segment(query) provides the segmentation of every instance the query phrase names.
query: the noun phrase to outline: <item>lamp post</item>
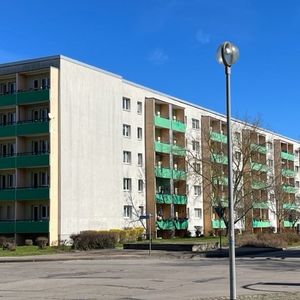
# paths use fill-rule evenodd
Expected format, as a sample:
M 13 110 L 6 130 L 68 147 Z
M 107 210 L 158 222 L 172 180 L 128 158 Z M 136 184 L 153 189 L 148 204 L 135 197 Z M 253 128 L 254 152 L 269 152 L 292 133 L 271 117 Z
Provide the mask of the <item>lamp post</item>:
M 233 186 L 232 153 L 232 145 L 231 122 L 231 102 L 230 83 L 231 65 L 235 63 L 239 57 L 239 52 L 238 47 L 227 41 L 219 46 L 217 53 L 217 61 L 225 66 L 226 86 L 226 103 L 227 125 L 227 138 L 228 160 L 228 190 L 229 212 L 229 258 L 230 264 L 229 268 L 230 274 L 230 300 L 236 300 L 236 277 L 235 254 L 235 246 L 234 223 L 234 214 L 233 191 Z

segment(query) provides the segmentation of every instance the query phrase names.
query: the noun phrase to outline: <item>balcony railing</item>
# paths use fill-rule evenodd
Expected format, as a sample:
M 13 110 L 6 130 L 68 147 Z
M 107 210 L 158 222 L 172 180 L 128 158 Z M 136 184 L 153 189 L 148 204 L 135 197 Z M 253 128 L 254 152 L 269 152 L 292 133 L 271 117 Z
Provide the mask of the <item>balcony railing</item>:
M 181 156 L 185 156 L 186 154 L 186 152 L 185 148 L 181 147 L 177 145 L 172 145 L 172 151 L 173 155 Z
M 49 154 L 48 152 L 40 153 L 28 152 L 26 153 L 20 153 L 16 155 L 12 156 L 10 156 L 0 157 L 0 169 L 22 168 L 31 167 L 35 167 L 48 166 L 49 164 Z
M 185 217 L 184 219 L 175 219 L 174 222 L 175 228 L 178 230 L 184 230 L 188 229 L 188 221 Z
M 156 152 L 165 153 L 169 154 L 171 151 L 171 145 L 169 144 L 158 142 L 156 140 L 155 145 L 155 150 Z
M 285 152 L 281 152 L 281 158 L 284 159 L 292 161 L 294 161 L 295 157 L 293 153 Z
M 160 194 L 156 194 L 155 199 L 156 199 L 156 203 L 161 204 L 171 204 L 173 203 L 177 205 L 184 205 L 187 203 L 187 199 L 186 195 L 180 195 Z
M 36 220 L 38 221 L 30 220 L 15 220 L 17 221 L 11 220 L 0 220 L 0 232 L 1 234 L 24 233 L 48 233 L 49 231 L 49 221 L 47 220 Z
M 172 177 L 172 170 L 168 168 L 156 167 L 155 168 L 155 176 L 157 177 L 171 179 Z
M 183 122 L 174 120 L 172 120 L 172 130 L 180 132 L 184 132 L 183 133 L 186 131 L 186 126 Z
M 295 193 L 297 192 L 297 188 L 293 186 L 287 185 L 282 185 L 282 188 L 284 192 L 289 193 Z
M 288 220 L 284 220 L 284 227 L 290 228 L 295 227 L 297 226 L 296 222 L 293 222 Z
M 173 170 L 173 179 L 182 180 L 186 180 L 186 172 L 182 170 Z
M 1 189 L 0 192 L 0 201 L 14 201 L 41 200 L 49 200 L 49 188 L 48 186 L 44 186 L 42 187 L 38 187 L 34 188 L 30 187 L 21 187 L 15 188 Z
M 11 106 L 18 105 L 31 104 L 49 101 L 49 89 L 45 89 L 41 90 L 40 89 L 38 90 L 20 91 L 13 94 L 4 94 L 0 95 L 0 106 Z
M 253 180 L 252 183 L 252 189 L 266 189 L 268 185 L 267 184 L 267 183 L 259 181 Z
M 211 161 L 215 163 L 223 164 L 227 165 L 228 163 L 228 157 L 224 155 L 220 154 L 211 154 Z
M 300 206 L 295 203 L 284 203 L 283 206 L 284 209 L 289 210 L 298 210 L 300 207 Z
M 295 171 L 290 169 L 285 169 L 285 168 L 281 170 L 281 172 L 282 176 L 289 177 L 294 177 L 296 176 L 296 172 Z
M 210 138 L 211 140 L 223 143 L 227 143 L 227 136 L 223 134 L 211 131 L 210 134 Z
M 268 170 L 268 166 L 264 164 L 256 162 L 251 162 L 251 169 L 257 171 L 263 172 L 267 172 Z
M 216 185 L 227 186 L 228 184 L 228 178 L 223 176 L 224 177 L 219 176 L 221 177 L 217 177 L 213 178 L 213 184 Z
M 266 228 L 271 227 L 271 224 L 269 220 L 253 220 L 252 223 L 252 227 L 255 228 Z
M 188 227 L 188 220 L 185 218 L 181 218 L 177 219 L 164 219 L 156 221 L 156 226 L 158 230 L 175 230 L 173 229 L 182 230 L 186 230 Z
M 224 220 L 217 219 L 214 219 L 211 221 L 211 225 L 213 229 L 221 229 L 219 228 L 223 229 L 227 227 L 226 226 Z
M 253 204 L 253 208 L 258 209 L 269 209 L 269 205 L 267 201 L 255 201 Z
M 258 152 L 262 154 L 266 154 L 267 152 L 267 148 L 265 146 L 253 143 L 250 145 L 250 149 L 253 151 L 254 151 Z
M 161 127 L 163 128 L 170 129 L 171 127 L 171 120 L 169 119 L 158 116 L 155 116 L 154 118 L 154 122 L 155 126 Z

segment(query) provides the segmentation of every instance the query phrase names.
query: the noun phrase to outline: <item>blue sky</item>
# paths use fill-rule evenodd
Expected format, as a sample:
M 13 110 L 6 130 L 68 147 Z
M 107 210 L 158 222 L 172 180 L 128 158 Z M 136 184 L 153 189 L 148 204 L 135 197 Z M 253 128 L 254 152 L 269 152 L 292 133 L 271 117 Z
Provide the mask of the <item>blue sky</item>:
M 232 112 L 235 117 L 243 119 L 260 118 L 264 127 L 300 141 L 300 128 L 299 124 L 300 104 L 300 2 L 296 0 L 275 1 L 271 0 L 239 0 L 233 1 L 211 0 L 74 0 L 47 1 L 35 0 L 11 0 L 1 3 L 1 12 L 0 25 L 2 38 L 0 44 L 0 63 L 24 59 L 58 54 L 62 54 L 118 74 L 129 80 L 203 106 L 221 113 L 225 113 L 224 69 L 215 61 L 215 55 L 218 45 L 227 39 L 233 42 L 240 48 L 240 59 L 232 68 Z

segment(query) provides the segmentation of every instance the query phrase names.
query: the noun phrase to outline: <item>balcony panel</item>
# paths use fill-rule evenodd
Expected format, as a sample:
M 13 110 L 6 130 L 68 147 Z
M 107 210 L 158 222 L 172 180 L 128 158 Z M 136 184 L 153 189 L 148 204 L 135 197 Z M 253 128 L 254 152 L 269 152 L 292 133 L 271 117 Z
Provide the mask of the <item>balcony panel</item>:
M 14 201 L 16 196 L 16 189 L 12 188 L 14 189 L 4 189 L 0 190 L 0 201 Z
M 172 123 L 172 130 L 180 132 L 185 133 L 186 129 L 186 125 L 182 122 L 173 120 Z
M 294 161 L 295 158 L 293 153 L 283 152 L 281 152 L 281 158 L 284 159 L 292 161 Z
M 220 177 L 218 178 L 213 178 L 213 184 L 216 185 L 222 185 L 227 186 L 228 184 L 228 178 L 226 177 Z
M 17 127 L 17 135 L 19 136 L 23 136 L 39 134 L 44 134 L 49 133 L 49 122 L 47 121 L 35 121 L 37 122 L 23 123 L 19 123 Z
M 17 156 L 17 167 L 20 168 L 38 167 L 47 166 L 49 165 L 49 154 L 47 153 L 40 153 L 42 154 L 34 155 L 27 155 Z
M 214 219 L 211 221 L 211 225 L 213 229 L 225 229 L 226 227 L 224 220 Z
M 158 230 L 173 230 L 175 227 L 174 223 L 172 219 L 168 219 L 166 220 L 162 220 L 156 221 L 156 226 Z
M 254 143 L 250 145 L 250 149 L 254 151 L 258 152 L 262 154 L 266 154 L 267 153 L 267 149 L 266 147 L 262 145 L 256 144 L 254 144 Z
M 182 180 L 186 180 L 186 172 L 182 170 L 173 170 L 173 179 Z
M 0 137 L 11 137 L 16 136 L 16 126 L 15 124 L 13 125 L 0 126 Z
M 169 154 L 171 151 L 171 145 L 169 144 L 159 142 L 155 142 L 155 151 L 157 152 Z
M 252 181 L 252 189 L 257 189 L 255 190 L 260 189 L 266 189 L 267 187 L 267 183 L 259 181 L 254 181 L 256 180 Z
M 228 160 L 227 156 L 219 154 L 211 154 L 211 161 L 215 163 L 223 164 L 227 165 L 228 164 Z
M 188 227 L 188 220 L 186 219 L 177 219 L 179 220 L 174 220 L 174 224 L 176 229 L 179 230 L 186 230 Z
M 158 116 L 155 116 L 154 118 L 154 122 L 155 126 L 161 127 L 163 128 L 170 129 L 171 127 L 171 121 L 169 119 Z
M 186 205 L 187 203 L 187 196 L 185 195 L 173 195 L 173 203 L 177 205 Z
M 295 193 L 297 192 L 297 188 L 296 188 L 293 186 L 286 185 L 282 185 L 282 188 L 284 192 L 289 193 Z
M 49 90 L 36 90 L 32 91 L 26 91 L 17 93 L 17 103 L 20 105 L 37 103 L 49 101 Z
M 0 107 L 3 106 L 12 106 L 16 105 L 16 94 L 3 94 L 5 95 L 0 95 Z
M 300 208 L 299 205 L 298 205 L 295 203 L 284 203 L 283 206 L 284 209 L 291 210 L 298 210 Z
M 258 220 L 253 220 L 252 223 L 252 227 L 255 228 L 266 228 L 271 227 L 271 224 L 269 220 L 260 221 Z
M 282 169 L 281 172 L 282 176 L 289 177 L 294 177 L 296 176 L 296 172 L 294 170 L 288 169 Z
M 284 220 L 284 227 L 289 228 L 295 227 L 298 225 L 296 223 L 288 220 Z
M 268 209 L 269 207 L 269 206 L 268 202 L 264 201 L 258 202 L 260 201 L 257 201 L 253 203 L 253 208 L 260 209 Z
M 267 172 L 268 170 L 268 166 L 260 163 L 255 162 L 251 162 L 251 169 L 256 171 L 263 172 Z
M 211 131 L 210 134 L 210 138 L 211 140 L 223 143 L 227 143 L 227 136 L 223 134 Z
M 23 221 L 17 221 L 16 224 L 16 232 L 19 233 L 48 233 L 49 231 L 49 221 L 47 220 L 32 221 L 30 220 L 25 220 Z
M 171 204 L 172 202 L 172 195 L 168 194 L 156 194 L 155 199 L 156 199 L 156 203 L 161 204 Z
M 37 188 L 17 188 L 16 191 L 16 198 L 18 201 L 25 200 L 49 200 L 49 187 L 41 187 Z
M 165 168 L 156 167 L 155 170 L 155 175 L 156 177 L 165 178 L 171 179 L 172 177 L 172 173 L 171 169 Z
M 5 157 L 1 157 L 0 160 L 0 169 L 11 169 L 16 168 L 16 156 L 7 156 Z
M 185 156 L 186 155 L 186 151 L 185 148 L 175 145 L 172 146 L 172 151 L 173 155 L 181 156 Z
M 0 234 L 5 234 L 14 233 L 15 231 L 15 222 L 11 220 L 7 221 L 1 221 L 0 219 Z

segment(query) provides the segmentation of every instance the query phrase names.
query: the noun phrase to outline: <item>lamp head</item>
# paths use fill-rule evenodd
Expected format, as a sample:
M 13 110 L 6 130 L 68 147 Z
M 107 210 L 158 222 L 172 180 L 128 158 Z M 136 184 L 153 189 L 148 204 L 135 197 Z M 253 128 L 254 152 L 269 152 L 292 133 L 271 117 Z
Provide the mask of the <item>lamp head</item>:
M 239 57 L 239 50 L 235 45 L 230 42 L 227 41 L 222 44 L 219 47 L 217 51 L 217 57 L 216 55 L 217 60 L 220 64 L 224 64 L 225 66 L 229 67 L 236 62 Z

